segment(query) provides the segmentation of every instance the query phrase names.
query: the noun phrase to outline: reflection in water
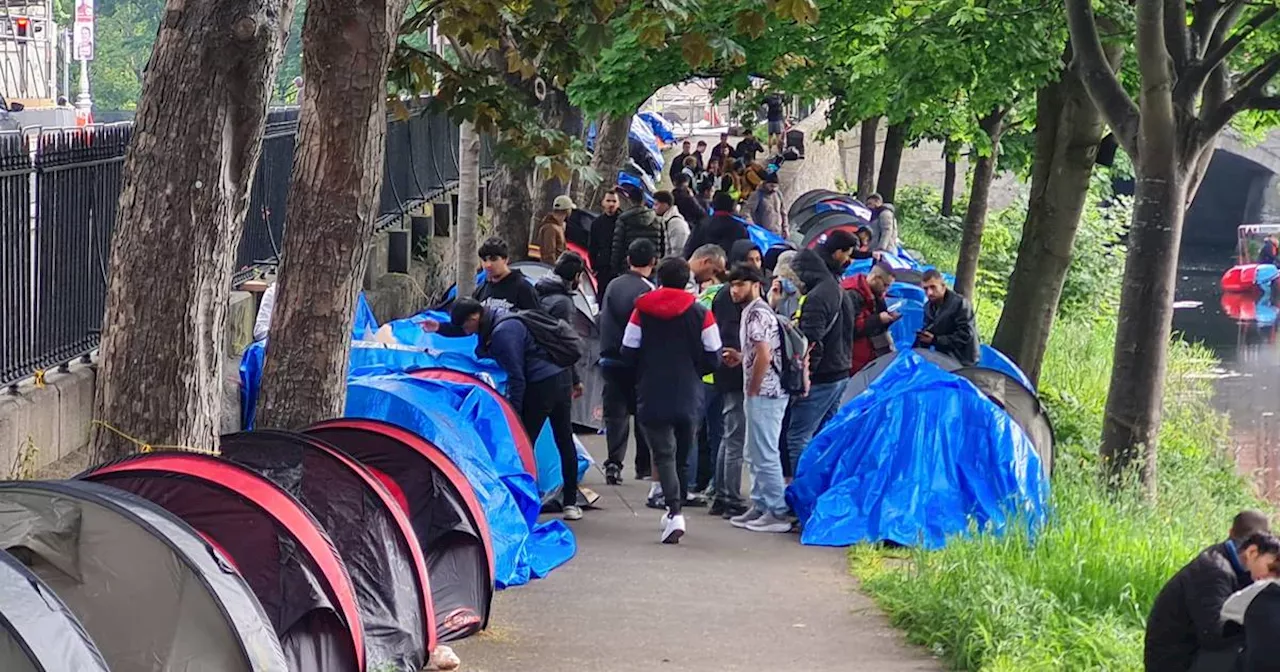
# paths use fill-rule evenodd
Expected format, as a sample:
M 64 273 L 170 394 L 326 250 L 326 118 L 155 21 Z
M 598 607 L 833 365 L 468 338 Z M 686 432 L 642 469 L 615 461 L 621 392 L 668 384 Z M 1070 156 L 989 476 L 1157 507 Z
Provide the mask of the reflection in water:
M 1209 264 L 1190 266 L 1184 262 L 1180 272 L 1176 298 L 1180 301 L 1201 301 L 1200 307 L 1175 310 L 1173 326 L 1187 341 L 1199 341 L 1214 351 L 1222 362 L 1223 374 L 1216 382 L 1215 406 L 1230 416 L 1233 442 L 1241 472 L 1254 474 L 1262 492 L 1273 501 L 1280 501 L 1277 473 L 1280 469 L 1280 357 L 1276 323 L 1280 298 L 1269 293 L 1224 295 L 1218 285 L 1222 270 Z

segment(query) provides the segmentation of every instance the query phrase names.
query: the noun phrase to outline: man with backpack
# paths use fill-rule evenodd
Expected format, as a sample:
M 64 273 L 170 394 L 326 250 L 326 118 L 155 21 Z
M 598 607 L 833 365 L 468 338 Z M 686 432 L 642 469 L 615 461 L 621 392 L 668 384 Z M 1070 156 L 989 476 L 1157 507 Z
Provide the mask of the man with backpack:
M 565 520 L 580 520 L 583 512 L 577 505 L 577 455 L 572 433 L 571 406 L 574 392 L 571 370 L 581 354 L 581 340 L 569 325 L 538 310 L 526 311 L 510 314 L 486 307 L 472 299 L 460 298 L 451 308 L 451 322 L 468 335 L 479 334 L 478 355 L 494 358 L 507 374 L 506 397 L 520 416 L 524 427 L 531 439 L 535 440 L 548 419 L 561 460 L 563 515 Z
M 751 476 L 751 510 L 730 519 L 732 526 L 757 532 L 772 533 L 790 532 L 793 524 L 789 518 L 779 453 L 779 440 L 789 398 L 788 384 L 804 387 L 803 359 L 807 344 L 791 344 L 802 348 L 798 354 L 801 368 L 799 378 L 784 343 L 788 340 L 784 325 L 762 297 L 763 274 L 758 268 L 745 264 L 737 264 L 729 275 L 730 290 L 735 301 L 744 305 L 741 321 L 742 364 L 744 375 L 745 414 L 747 421 L 746 453 Z

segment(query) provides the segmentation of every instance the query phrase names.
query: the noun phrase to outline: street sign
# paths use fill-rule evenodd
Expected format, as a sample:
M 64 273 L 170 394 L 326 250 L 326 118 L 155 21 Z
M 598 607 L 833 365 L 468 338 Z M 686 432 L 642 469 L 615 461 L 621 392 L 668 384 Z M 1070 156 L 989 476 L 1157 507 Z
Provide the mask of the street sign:
M 95 27 L 94 18 L 94 0 L 75 0 L 76 4 L 73 29 L 74 47 L 74 55 L 77 60 L 84 61 L 94 60 L 94 50 Z

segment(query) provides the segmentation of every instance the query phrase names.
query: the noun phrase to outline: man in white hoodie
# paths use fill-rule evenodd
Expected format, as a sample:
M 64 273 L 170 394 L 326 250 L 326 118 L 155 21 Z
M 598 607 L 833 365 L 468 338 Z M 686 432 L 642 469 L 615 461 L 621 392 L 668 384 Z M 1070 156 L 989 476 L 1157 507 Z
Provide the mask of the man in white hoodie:
M 662 190 L 654 194 L 654 210 L 665 233 L 665 249 L 662 254 L 663 258 L 681 255 L 690 234 L 690 229 L 689 225 L 676 206 L 673 192 Z

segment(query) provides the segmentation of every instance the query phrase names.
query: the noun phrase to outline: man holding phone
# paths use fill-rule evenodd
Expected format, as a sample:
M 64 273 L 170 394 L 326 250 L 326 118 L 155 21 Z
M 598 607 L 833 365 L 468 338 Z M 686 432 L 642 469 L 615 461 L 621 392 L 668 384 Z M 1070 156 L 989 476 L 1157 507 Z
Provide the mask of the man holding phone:
M 855 317 L 853 339 L 851 373 L 856 373 L 878 357 L 893 351 L 894 345 L 889 329 L 892 324 L 901 318 L 901 314 L 888 308 L 883 297 L 894 281 L 893 273 L 879 263 L 867 274 L 855 275 L 842 283 L 852 304 Z
M 974 312 L 971 301 L 947 288 L 942 276 L 936 269 L 930 269 L 923 274 L 923 286 L 928 300 L 925 310 L 925 327 L 917 333 L 915 347 L 931 347 L 939 353 L 952 357 L 965 366 L 975 366 L 980 356 L 979 343 Z

